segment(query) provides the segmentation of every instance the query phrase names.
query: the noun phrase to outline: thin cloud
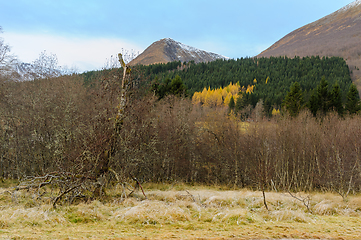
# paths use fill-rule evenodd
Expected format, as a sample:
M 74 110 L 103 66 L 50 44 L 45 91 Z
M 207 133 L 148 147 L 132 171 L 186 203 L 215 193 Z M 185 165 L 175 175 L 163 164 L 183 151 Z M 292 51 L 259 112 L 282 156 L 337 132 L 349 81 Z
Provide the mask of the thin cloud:
M 140 51 L 142 49 L 136 45 L 122 39 L 108 38 L 80 38 L 59 36 L 40 34 L 24 34 L 7 32 L 2 35 L 5 40 L 12 48 L 12 53 L 18 56 L 19 59 L 24 62 L 31 62 L 38 58 L 39 54 L 45 50 L 50 53 L 57 54 L 59 65 L 63 66 L 67 65 L 67 67 L 76 68 L 80 71 L 84 71 L 100 69 L 105 65 L 107 60 L 113 55 L 117 55 L 117 53 L 122 51 L 122 48 L 128 50 Z

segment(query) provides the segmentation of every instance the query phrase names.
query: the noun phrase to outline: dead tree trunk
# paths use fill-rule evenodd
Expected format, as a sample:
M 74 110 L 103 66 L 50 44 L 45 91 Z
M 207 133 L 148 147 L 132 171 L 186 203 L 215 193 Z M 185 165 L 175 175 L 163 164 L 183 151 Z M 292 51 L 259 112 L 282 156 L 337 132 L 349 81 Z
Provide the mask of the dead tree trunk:
M 98 178 L 105 173 L 109 171 L 110 167 L 110 159 L 114 153 L 116 143 L 116 139 L 118 134 L 121 130 L 125 116 L 125 111 L 127 104 L 128 90 L 130 86 L 129 75 L 130 77 L 131 70 L 125 63 L 121 53 L 118 54 L 119 61 L 123 69 L 123 74 L 121 84 L 121 91 L 118 108 L 118 112 L 114 119 L 114 129 L 112 134 L 110 137 L 108 145 L 103 151 L 100 156 L 101 158 L 95 170 L 95 178 Z
M 118 54 L 119 60 L 123 68 L 123 76 L 119 78 L 121 86 L 121 92 L 119 99 L 118 111 L 114 117 L 114 124 L 107 133 L 102 136 L 98 143 L 93 143 L 94 146 L 88 148 L 81 154 L 74 159 L 76 160 L 86 158 L 85 162 L 76 163 L 71 167 L 71 171 L 67 172 L 55 172 L 42 177 L 28 177 L 23 181 L 19 185 L 13 192 L 32 189 L 37 192 L 38 200 L 46 193 L 43 186 L 51 185 L 58 189 L 56 193 L 50 197 L 54 208 L 62 202 L 73 203 L 75 199 L 82 198 L 88 198 L 93 199 L 101 196 L 104 188 L 105 183 L 103 175 L 109 172 L 113 173 L 119 183 L 119 178 L 115 171 L 110 169 L 111 159 L 115 153 L 117 142 L 117 138 L 122 128 L 124 119 L 126 115 L 125 112 L 128 101 L 128 89 L 130 89 L 130 75 L 131 69 L 123 62 L 122 54 Z M 138 180 L 134 178 L 144 195 L 146 197 L 142 187 Z M 92 152 L 90 157 L 85 156 L 87 152 Z

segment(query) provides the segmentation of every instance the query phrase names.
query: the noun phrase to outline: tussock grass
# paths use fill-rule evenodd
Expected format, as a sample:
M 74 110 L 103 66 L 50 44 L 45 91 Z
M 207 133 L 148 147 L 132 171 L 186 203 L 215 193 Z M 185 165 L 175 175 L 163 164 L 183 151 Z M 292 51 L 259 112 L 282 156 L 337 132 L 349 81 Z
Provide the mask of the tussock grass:
M 191 216 L 190 211 L 186 208 L 181 207 L 176 204 L 169 204 L 159 201 L 153 201 L 147 200 L 141 202 L 137 205 L 132 207 L 121 208 L 114 212 L 114 218 L 123 222 L 133 223 L 150 224 L 163 224 L 170 223 L 178 221 L 191 221 Z
M 361 196 L 350 196 L 346 202 L 337 194 L 310 193 L 312 213 L 308 212 L 303 203 L 286 193 L 267 192 L 266 197 L 270 211 L 267 211 L 263 205 L 262 192 L 246 190 L 220 190 L 198 186 L 188 186 L 183 185 L 176 187 L 165 187 L 159 188 L 155 186 L 146 189 L 147 200 L 140 194 L 133 197 L 120 200 L 114 196 L 120 196 L 116 189 L 108 190 L 107 194 L 114 197 L 107 197 L 105 201 L 95 201 L 68 206 L 60 206 L 55 210 L 48 204 L 29 204 L 25 201 L 17 202 L 11 201 L 11 196 L 1 193 L 0 216 L 0 238 L 20 238 L 43 239 L 51 238 L 60 239 L 94 238 L 101 239 L 120 239 L 124 238 L 137 239 L 146 237 L 154 239 L 174 238 L 185 239 L 200 237 L 205 238 L 230 238 L 234 237 L 242 239 L 255 238 L 327 238 L 356 239 L 361 236 Z M 307 196 L 304 192 L 297 196 Z
M 62 212 L 59 213 L 53 210 L 52 210 L 50 206 L 46 206 L 27 208 L 21 205 L 17 206 L 12 206 L 8 208 L 2 209 L 0 212 L 0 226 L 1 224 L 3 229 L 20 226 L 41 226 L 45 224 L 54 226 L 58 224 L 65 224 L 67 221 Z

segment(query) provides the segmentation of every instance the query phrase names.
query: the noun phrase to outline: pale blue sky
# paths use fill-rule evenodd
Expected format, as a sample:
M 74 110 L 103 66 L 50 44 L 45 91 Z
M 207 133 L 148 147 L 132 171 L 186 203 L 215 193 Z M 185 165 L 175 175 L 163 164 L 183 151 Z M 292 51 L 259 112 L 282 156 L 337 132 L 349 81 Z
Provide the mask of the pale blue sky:
M 75 66 L 81 71 L 99 69 L 103 67 L 107 58 L 118 53 L 122 48 L 135 50 L 141 52 L 152 43 L 163 38 L 172 38 L 187 45 L 224 55 L 231 58 L 237 58 L 256 55 L 290 32 L 302 26 L 317 20 L 354 1 L 351 0 L 261 0 L 255 1 L 231 0 L 214 1 L 210 0 L 65 0 L 0 0 L 0 24 L 4 32 L 0 35 L 12 47 L 12 51 L 21 61 L 30 62 L 37 58 L 41 51 L 45 50 L 58 56 L 60 65 Z

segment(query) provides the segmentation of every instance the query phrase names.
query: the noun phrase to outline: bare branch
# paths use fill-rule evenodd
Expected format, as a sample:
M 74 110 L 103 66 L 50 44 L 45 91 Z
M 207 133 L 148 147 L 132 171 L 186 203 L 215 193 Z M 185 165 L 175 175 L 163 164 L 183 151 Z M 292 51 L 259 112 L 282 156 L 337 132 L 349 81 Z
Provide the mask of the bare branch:
M 298 197 L 290 192 L 289 190 L 288 192 L 290 195 L 292 197 L 299 201 L 301 201 L 303 204 L 311 214 L 312 212 L 310 201 L 311 199 L 309 195 L 308 196 L 304 198 L 300 197 Z

